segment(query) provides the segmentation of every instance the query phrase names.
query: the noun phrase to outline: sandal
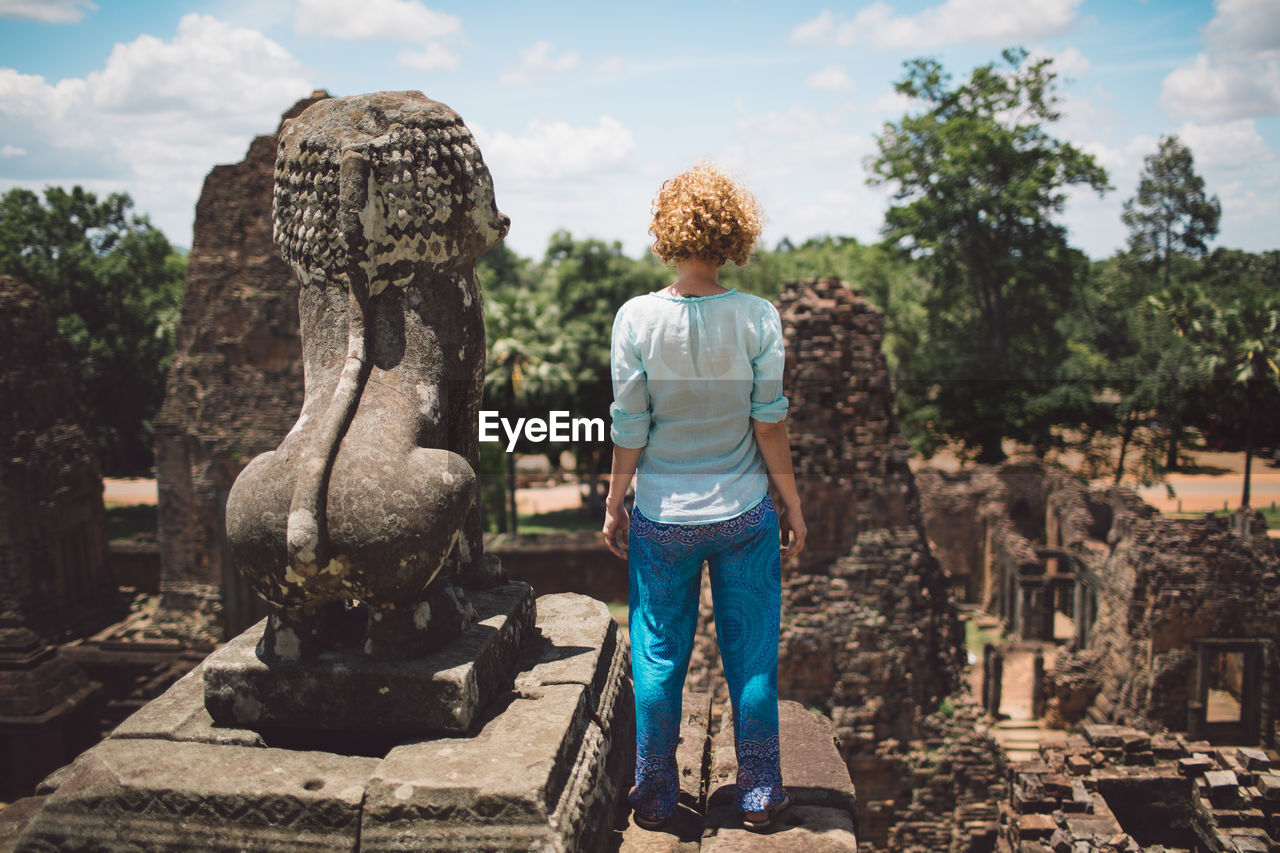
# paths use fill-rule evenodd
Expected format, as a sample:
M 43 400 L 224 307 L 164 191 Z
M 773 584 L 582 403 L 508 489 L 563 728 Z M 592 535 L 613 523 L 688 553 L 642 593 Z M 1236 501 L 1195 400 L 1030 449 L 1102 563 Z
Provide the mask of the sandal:
M 638 811 L 633 811 L 632 818 L 635 824 L 647 830 L 658 830 L 664 827 L 666 823 L 670 820 L 670 815 L 662 818 L 645 815 Z
M 749 831 L 762 832 L 773 828 L 780 816 L 791 806 L 792 802 L 789 793 L 784 793 L 784 798 L 760 811 L 744 812 L 743 817 L 743 827 Z M 760 816 L 755 818 L 751 816 Z

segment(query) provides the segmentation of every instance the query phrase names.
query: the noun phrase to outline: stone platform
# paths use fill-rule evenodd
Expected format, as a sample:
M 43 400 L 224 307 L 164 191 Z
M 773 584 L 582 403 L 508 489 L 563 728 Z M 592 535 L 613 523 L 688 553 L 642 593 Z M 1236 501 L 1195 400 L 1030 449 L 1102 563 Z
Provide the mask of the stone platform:
M 353 651 L 324 652 L 315 660 L 267 665 L 255 653 L 267 622 L 263 620 L 208 657 L 203 666 L 205 701 L 214 722 L 224 726 L 242 726 L 262 732 L 273 728 L 342 732 L 376 731 L 394 737 L 466 732 L 496 693 L 510 686 L 513 666 L 535 619 L 533 591 L 527 583 L 511 582 L 493 589 L 468 595 L 477 615 L 476 623 L 442 649 L 411 661 L 376 661 Z
M 680 773 L 680 804 L 675 816 L 662 830 L 650 831 L 630 823 L 620 837 L 619 853 L 731 853 L 736 850 L 757 853 L 855 853 L 858 849 L 855 821 L 855 791 L 846 766 L 837 749 L 833 722 L 793 701 L 779 702 L 779 735 L 783 782 L 794 803 L 771 832 L 759 833 L 744 829 L 736 804 L 736 761 L 730 713 L 726 709 L 715 739 L 708 734 L 711 704 L 709 695 L 686 693 L 677 762 Z
M 182 852 L 301 851 L 602 851 L 612 843 L 613 820 L 634 760 L 633 705 L 626 648 L 605 605 L 581 595 L 567 594 L 538 598 L 536 628 L 514 662 L 508 688 L 497 693 L 464 734 L 402 740 L 383 754 L 344 754 L 340 749 L 284 749 L 254 730 L 216 725 L 204 705 L 207 661 L 117 728 L 109 738 L 48 779 L 34 798 L 15 805 L 25 822 L 0 834 L 0 851 Z

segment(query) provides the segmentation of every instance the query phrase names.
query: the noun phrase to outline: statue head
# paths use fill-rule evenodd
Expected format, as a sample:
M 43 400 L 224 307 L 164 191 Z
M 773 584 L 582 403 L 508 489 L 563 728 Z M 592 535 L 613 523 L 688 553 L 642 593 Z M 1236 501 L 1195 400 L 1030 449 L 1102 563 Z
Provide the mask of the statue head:
M 421 271 L 471 264 L 482 252 L 506 236 L 510 220 L 496 209 L 491 178 L 472 135 L 455 111 L 415 91 L 378 93 L 321 100 L 284 125 L 279 141 L 273 211 L 273 241 L 304 283 L 331 281 L 349 287 L 356 278 L 374 295 L 389 284 L 405 285 Z

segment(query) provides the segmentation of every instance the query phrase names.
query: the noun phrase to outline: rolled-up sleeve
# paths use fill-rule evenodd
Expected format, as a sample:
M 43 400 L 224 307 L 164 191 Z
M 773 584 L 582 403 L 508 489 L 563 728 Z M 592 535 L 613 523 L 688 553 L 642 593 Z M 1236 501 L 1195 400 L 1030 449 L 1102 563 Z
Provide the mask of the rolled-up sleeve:
M 619 447 L 634 449 L 647 446 L 651 415 L 651 408 L 646 375 L 631 328 L 624 316 L 625 306 L 616 315 L 612 333 L 611 350 L 611 372 L 614 400 L 610 408 L 611 420 L 611 439 Z
M 779 315 L 775 307 L 765 301 L 759 326 L 759 352 L 753 359 L 753 381 L 750 418 L 767 423 L 775 423 L 785 419 L 788 408 L 788 400 L 783 394 L 783 372 L 785 364 L 785 351 Z

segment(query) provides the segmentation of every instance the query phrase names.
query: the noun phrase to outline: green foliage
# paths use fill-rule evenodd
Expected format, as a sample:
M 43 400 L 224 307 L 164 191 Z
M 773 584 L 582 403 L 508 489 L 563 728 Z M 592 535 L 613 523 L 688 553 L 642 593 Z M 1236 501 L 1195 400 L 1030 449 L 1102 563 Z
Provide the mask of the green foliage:
M 1187 300 L 1186 307 L 1175 306 L 1171 314 L 1177 327 L 1201 356 L 1213 377 L 1211 403 L 1203 422 L 1208 435 L 1242 443 L 1246 462 L 1240 506 L 1251 505 L 1251 460 L 1258 446 L 1280 446 L 1280 252 L 1273 251 L 1255 255 L 1239 251 L 1218 249 L 1204 263 L 1195 300 Z
M 1066 357 L 1066 343 L 1056 324 L 1088 270 L 1083 255 L 1067 246 L 1065 229 L 1054 220 L 1064 206 L 1067 188 L 1081 184 L 1101 192 L 1108 188 L 1106 174 L 1091 156 L 1049 135 L 1044 127 L 1058 119 L 1056 77 L 1049 58 L 1028 62 L 1025 50 L 1007 50 L 1003 56 L 1007 71 L 990 64 L 974 69 L 968 82 L 957 86 L 935 60 L 911 60 L 895 90 L 920 102 L 922 111 L 885 125 L 877 141 L 880 154 L 870 162 L 871 183 L 891 185 L 895 203 L 886 214 L 885 245 L 919 262 L 928 286 L 923 294 L 924 330 L 900 364 L 903 417 L 917 448 L 928 453 L 944 442 L 958 442 L 985 462 L 1003 459 L 1002 439 L 1009 437 L 1044 449 L 1051 440 L 1052 411 L 1032 402 L 1043 396 L 1053 379 L 1052 369 Z
M 1136 195 L 1125 202 L 1122 220 L 1129 229 L 1130 255 L 1148 270 L 1159 270 L 1166 288 L 1172 284 L 1174 259 L 1179 255 L 1203 255 L 1207 250 L 1207 244 L 1217 233 L 1221 210 L 1217 197 L 1206 196 L 1203 179 L 1195 172 L 1191 152 L 1174 136 L 1161 138 L 1157 153 L 1146 156 Z
M 791 279 L 833 278 L 845 281 L 885 314 L 886 324 L 883 348 L 891 370 L 895 373 L 905 354 L 917 345 L 924 330 L 925 316 L 921 303 L 926 283 L 913 261 L 899 257 L 882 245 L 866 245 L 851 237 L 824 236 L 810 239 L 797 246 L 784 239 L 774 251 L 758 250 L 745 268 L 727 266 L 721 270 L 720 280 L 722 284 L 775 301 L 779 295 L 782 283 Z
M 612 392 L 609 365 L 612 324 L 617 310 L 628 298 L 666 285 L 669 273 L 651 256 L 636 261 L 623 254 L 620 243 L 576 239 L 564 231 L 552 235 L 544 259 L 536 266 L 507 252 L 487 253 L 481 260 L 481 283 L 487 288 L 485 307 L 488 353 L 484 408 L 497 410 L 510 421 L 520 417 L 546 417 L 550 411 L 563 410 L 575 417 L 600 418 L 608 423 Z M 521 439 L 517 452 L 546 454 L 555 468 L 563 450 L 574 452 L 580 473 L 593 486 L 588 495 L 591 510 L 604 499 L 596 488 L 598 476 L 609 469 L 610 442 L 529 443 Z M 508 504 L 502 530 L 517 526 Z M 508 465 L 508 489 L 514 488 L 514 469 Z
M 158 509 L 155 505 L 126 505 L 108 501 L 105 505 L 105 520 L 108 539 L 130 539 L 144 541 L 156 541 L 159 534 Z
M 131 213 L 132 201 L 126 194 L 114 193 L 103 200 L 77 186 L 70 191 L 49 186 L 42 199 L 26 189 L 12 189 L 0 199 L 0 273 L 11 275 L 35 287 L 48 303 L 77 386 L 77 394 L 88 415 L 99 446 L 104 472 L 117 475 L 146 473 L 152 462 L 150 422 L 163 400 L 165 375 L 172 352 L 185 272 L 185 258 L 176 253 L 163 234 L 142 216 Z

